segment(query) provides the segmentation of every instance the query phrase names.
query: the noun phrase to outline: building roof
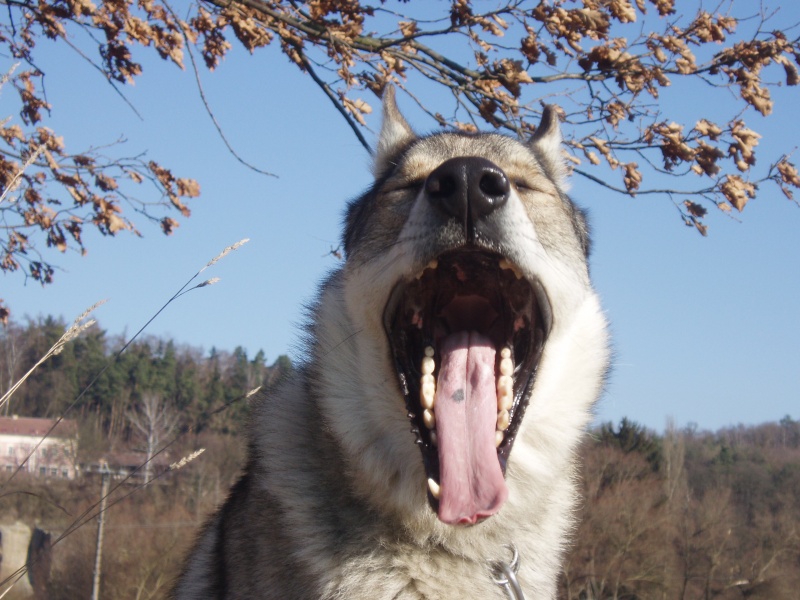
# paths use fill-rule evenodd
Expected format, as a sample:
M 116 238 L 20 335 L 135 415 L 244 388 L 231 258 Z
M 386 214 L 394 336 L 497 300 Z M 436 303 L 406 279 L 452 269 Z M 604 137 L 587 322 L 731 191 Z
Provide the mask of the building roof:
M 26 417 L 20 417 L 16 416 L 10 417 L 0 417 L 0 435 L 5 434 L 22 435 L 42 438 L 47 434 L 56 422 L 56 419 L 50 419 Z M 76 437 L 77 433 L 77 421 L 71 420 L 63 419 L 49 436 L 51 438 L 69 438 Z

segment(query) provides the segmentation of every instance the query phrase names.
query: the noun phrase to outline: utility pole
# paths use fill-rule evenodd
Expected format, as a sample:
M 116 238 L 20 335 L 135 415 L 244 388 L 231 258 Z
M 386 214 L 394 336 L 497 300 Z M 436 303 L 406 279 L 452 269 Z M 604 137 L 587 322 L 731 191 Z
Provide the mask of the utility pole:
M 99 600 L 99 592 L 101 576 L 101 570 L 102 550 L 106 504 L 108 492 L 110 475 L 107 463 L 103 462 L 101 466 L 102 479 L 100 509 L 98 520 L 95 560 L 93 575 L 93 586 L 91 600 Z

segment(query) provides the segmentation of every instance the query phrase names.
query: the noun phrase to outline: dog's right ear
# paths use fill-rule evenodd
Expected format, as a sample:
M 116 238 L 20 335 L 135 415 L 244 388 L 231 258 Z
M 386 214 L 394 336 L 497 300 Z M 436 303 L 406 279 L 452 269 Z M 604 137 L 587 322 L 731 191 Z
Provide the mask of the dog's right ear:
M 395 99 L 395 88 L 388 84 L 383 90 L 383 120 L 372 169 L 374 177 L 379 178 L 392 165 L 393 161 L 401 151 L 416 139 L 416 135 L 398 109 Z

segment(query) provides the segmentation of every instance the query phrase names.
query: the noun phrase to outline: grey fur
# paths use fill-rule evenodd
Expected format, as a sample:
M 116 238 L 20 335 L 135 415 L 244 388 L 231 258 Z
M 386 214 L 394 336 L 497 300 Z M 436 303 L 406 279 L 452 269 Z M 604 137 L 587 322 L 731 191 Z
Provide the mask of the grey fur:
M 510 543 L 520 551 L 519 581 L 529 600 L 554 598 L 561 559 L 569 537 L 575 503 L 575 452 L 603 383 L 608 363 L 606 323 L 589 280 L 586 259 L 588 244 L 584 218 L 564 194 L 558 121 L 551 110 L 529 145 L 499 135 L 447 133 L 418 138 L 400 115 L 391 91 L 384 100 L 384 123 L 375 159 L 373 187 L 349 206 L 345 221 L 346 262 L 324 282 L 310 316 L 308 361 L 286 383 L 254 406 L 250 431 L 250 456 L 244 477 L 202 531 L 175 590 L 174 598 L 389 599 L 505 598 L 505 592 L 492 580 L 490 562 L 508 559 Z M 509 496 L 499 513 L 471 527 L 448 525 L 438 520 L 428 501 L 425 470 L 412 434 L 382 315 L 396 282 L 411 279 L 441 253 L 468 244 L 507 256 L 527 278 L 539 280 L 552 308 L 552 324 L 505 474 Z M 422 181 L 448 158 L 478 156 L 498 165 L 513 183 L 508 203 L 482 220 L 469 241 L 462 226 L 431 208 Z

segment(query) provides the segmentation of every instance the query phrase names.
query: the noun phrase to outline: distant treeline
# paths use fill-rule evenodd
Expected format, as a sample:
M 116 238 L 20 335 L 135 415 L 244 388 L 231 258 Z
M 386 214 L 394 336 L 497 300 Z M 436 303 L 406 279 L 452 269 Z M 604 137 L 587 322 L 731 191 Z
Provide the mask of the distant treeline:
M 114 357 L 126 342 L 121 336 L 110 336 L 96 324 L 65 347 L 62 352 L 44 362 L 3 408 L 3 413 L 52 418 L 61 416 L 78 420 L 82 427 L 89 426 L 108 440 L 128 437 L 130 427 L 129 416 L 137 411 L 145 395 L 158 396 L 162 405 L 179 415 L 179 428 L 191 428 L 196 434 L 208 430 L 219 433 L 240 431 L 247 404 L 243 398 L 247 392 L 259 386 L 270 386 L 293 368 L 288 356 L 279 356 L 270 366 L 262 350 L 250 358 L 241 346 L 231 353 L 212 349 L 207 353 L 200 349 L 178 344 L 172 340 L 147 336 L 134 342 L 118 358 Z M 39 360 L 65 331 L 64 321 L 48 317 L 20 325 L 12 324 L 0 330 L 0 388 L 4 391 Z M 77 404 L 67 413 L 63 412 L 77 399 Z
M 797 599 L 800 586 L 800 423 L 787 415 L 777 423 L 726 428 L 715 433 L 670 427 L 660 436 L 625 418 L 619 425 L 605 424 L 595 430 L 583 449 L 583 479 L 585 499 L 573 549 L 562 577 L 560 597 L 567 600 L 724 599 Z

